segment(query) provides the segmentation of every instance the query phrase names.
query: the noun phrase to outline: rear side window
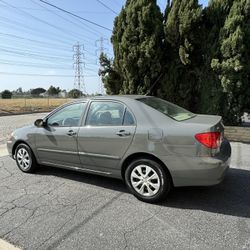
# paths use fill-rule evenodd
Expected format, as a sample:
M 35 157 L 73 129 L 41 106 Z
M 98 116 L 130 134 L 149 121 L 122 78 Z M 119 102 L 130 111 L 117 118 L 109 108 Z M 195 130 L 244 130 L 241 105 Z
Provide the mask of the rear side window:
M 135 121 L 133 116 L 131 112 L 121 103 L 109 101 L 93 101 L 90 105 L 86 121 L 86 125 L 95 126 L 122 126 L 122 125 L 126 126 L 135 125 Z
M 177 121 L 183 121 L 191 118 L 195 116 L 193 113 L 179 106 L 156 97 L 144 97 L 146 98 L 136 99 L 141 102 L 142 102 L 147 105 L 168 116 Z
M 116 126 L 122 125 L 125 108 L 122 104 L 114 102 L 102 101 L 95 101 L 97 102 L 92 102 L 89 109 L 86 122 L 86 125 L 97 126 L 113 126 L 118 125 Z
M 133 116 L 129 110 L 127 108 L 124 115 L 124 118 L 123 125 L 127 126 L 131 125 L 135 125 L 135 122 Z

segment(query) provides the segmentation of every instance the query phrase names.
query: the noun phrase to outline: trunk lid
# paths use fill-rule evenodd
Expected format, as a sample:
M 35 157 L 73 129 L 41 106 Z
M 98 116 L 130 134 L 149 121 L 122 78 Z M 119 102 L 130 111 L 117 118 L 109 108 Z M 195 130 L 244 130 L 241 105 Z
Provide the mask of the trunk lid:
M 224 137 L 224 126 L 222 122 L 222 118 L 221 116 L 211 115 L 203 115 L 197 114 L 197 115 L 187 120 L 182 121 L 182 123 L 192 124 L 201 126 L 204 131 L 199 131 L 202 132 L 209 132 L 207 131 L 216 132 L 221 132 L 223 135 Z

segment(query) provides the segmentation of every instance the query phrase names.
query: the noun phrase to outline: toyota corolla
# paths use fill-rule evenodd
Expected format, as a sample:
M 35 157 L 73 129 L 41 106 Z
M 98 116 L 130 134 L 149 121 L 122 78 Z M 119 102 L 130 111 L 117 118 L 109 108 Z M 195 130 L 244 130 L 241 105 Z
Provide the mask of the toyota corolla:
M 148 202 L 156 202 L 166 197 L 172 187 L 189 186 L 206 186 L 218 184 L 222 181 L 230 162 L 231 154 L 230 144 L 224 136 L 224 127 L 220 116 L 194 114 L 176 105 L 156 97 L 144 96 L 104 96 L 77 100 L 59 107 L 42 119 L 36 120 L 34 124 L 15 130 L 12 134 L 7 144 L 9 153 L 16 161 L 18 167 L 24 172 L 33 172 L 38 165 L 44 165 L 75 170 L 95 174 L 123 179 L 129 189 L 138 199 Z

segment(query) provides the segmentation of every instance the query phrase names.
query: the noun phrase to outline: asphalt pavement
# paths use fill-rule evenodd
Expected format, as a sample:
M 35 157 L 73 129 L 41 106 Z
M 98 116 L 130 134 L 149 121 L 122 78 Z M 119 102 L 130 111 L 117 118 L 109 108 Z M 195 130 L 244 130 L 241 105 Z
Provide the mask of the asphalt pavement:
M 6 143 L 8 136 L 13 131 L 16 129 L 26 125 L 28 125 L 35 122 L 34 121 L 37 119 L 42 118 L 48 113 L 35 113 L 31 114 L 18 115 L 4 116 L 0 116 L 0 145 Z
M 16 166 L 14 160 L 6 156 L 0 158 L 0 238 L 16 245 L 23 249 L 134 249 L 246 249 L 250 249 L 250 144 L 232 143 L 233 149 L 232 163 L 230 170 L 221 184 L 213 187 L 188 187 L 174 189 L 164 202 L 157 204 L 149 204 L 139 201 L 127 191 L 122 181 L 82 173 L 47 167 L 40 167 L 35 174 L 23 174 Z

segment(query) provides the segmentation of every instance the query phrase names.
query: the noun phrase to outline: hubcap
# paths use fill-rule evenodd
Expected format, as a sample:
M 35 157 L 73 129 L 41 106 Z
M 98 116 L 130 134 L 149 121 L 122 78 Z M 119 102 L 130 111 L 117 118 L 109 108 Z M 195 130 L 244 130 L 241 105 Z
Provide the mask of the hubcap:
M 159 191 L 160 187 L 160 179 L 158 175 L 154 169 L 147 165 L 139 165 L 133 169 L 130 177 L 131 183 L 134 189 L 140 194 L 144 196 L 152 196 L 156 194 Z
M 25 148 L 20 148 L 17 153 L 17 161 L 19 165 L 23 170 L 27 170 L 30 166 L 31 161 L 30 156 L 28 152 Z

